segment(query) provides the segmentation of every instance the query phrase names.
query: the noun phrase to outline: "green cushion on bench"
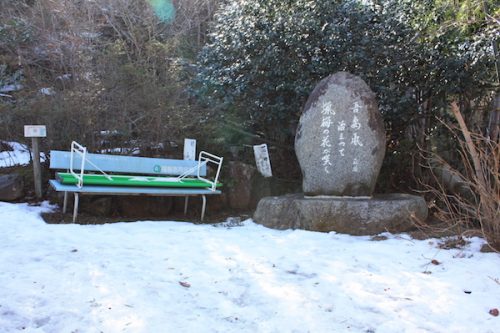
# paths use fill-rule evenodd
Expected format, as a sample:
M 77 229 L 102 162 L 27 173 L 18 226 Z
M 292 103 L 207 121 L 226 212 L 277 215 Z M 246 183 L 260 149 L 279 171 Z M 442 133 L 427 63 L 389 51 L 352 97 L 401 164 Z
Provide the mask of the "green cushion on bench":
M 208 183 L 196 178 L 185 178 L 181 179 L 173 177 L 140 176 L 126 175 L 110 175 L 110 179 L 102 174 L 83 174 L 83 185 L 124 186 L 153 187 L 189 188 L 206 188 L 212 186 Z M 77 178 L 70 173 L 57 173 L 57 178 L 61 184 L 77 184 L 78 182 Z M 223 186 L 218 182 L 217 187 Z

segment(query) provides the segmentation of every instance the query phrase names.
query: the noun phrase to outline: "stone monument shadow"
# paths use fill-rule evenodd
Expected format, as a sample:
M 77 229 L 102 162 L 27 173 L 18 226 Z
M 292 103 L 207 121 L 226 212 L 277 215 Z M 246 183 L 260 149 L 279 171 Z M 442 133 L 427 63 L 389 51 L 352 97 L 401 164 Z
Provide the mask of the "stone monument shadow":
M 295 149 L 303 177 L 303 193 L 292 194 L 278 197 L 267 197 L 260 200 L 253 218 L 255 222 L 275 229 L 301 229 L 326 232 L 333 231 L 357 235 L 372 235 L 387 231 L 392 232 L 402 232 L 413 228 L 415 220 L 425 220 L 428 214 L 427 205 L 422 197 L 398 193 L 379 195 L 372 194 L 384 159 L 386 139 L 383 121 L 379 112 L 375 95 L 361 78 L 345 72 L 339 72 L 324 79 L 316 86 L 308 99 L 298 125 L 295 141 Z

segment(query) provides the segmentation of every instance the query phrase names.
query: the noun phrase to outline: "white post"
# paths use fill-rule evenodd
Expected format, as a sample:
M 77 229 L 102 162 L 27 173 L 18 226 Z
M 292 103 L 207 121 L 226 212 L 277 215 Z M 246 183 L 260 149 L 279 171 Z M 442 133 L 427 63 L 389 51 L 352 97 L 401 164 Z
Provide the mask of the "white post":
M 195 160 L 196 156 L 196 140 L 194 139 L 187 139 L 187 137 L 184 141 L 184 160 Z

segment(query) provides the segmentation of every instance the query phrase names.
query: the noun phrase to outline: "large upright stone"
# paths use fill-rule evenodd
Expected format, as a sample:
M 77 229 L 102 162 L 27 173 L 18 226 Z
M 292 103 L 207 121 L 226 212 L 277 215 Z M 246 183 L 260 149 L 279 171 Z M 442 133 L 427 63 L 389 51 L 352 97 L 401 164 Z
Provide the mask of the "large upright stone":
M 372 196 L 385 153 L 385 132 L 382 118 L 378 110 L 375 95 L 368 86 L 361 78 L 345 72 L 339 72 L 324 79 L 318 84 L 310 95 L 300 119 L 295 140 L 295 149 L 303 176 L 303 190 L 305 194 L 311 196 L 322 195 L 345 196 Z

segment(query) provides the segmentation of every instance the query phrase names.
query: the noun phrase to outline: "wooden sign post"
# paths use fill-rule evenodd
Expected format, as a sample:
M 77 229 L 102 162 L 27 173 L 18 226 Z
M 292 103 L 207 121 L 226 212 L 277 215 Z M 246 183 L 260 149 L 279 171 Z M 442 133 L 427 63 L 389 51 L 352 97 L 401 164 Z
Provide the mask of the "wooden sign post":
M 32 137 L 32 152 L 33 162 L 34 180 L 35 192 L 37 200 L 42 198 L 42 182 L 40 160 L 39 141 L 37 140 L 41 137 L 46 137 L 46 126 L 42 125 L 24 125 L 24 137 Z

